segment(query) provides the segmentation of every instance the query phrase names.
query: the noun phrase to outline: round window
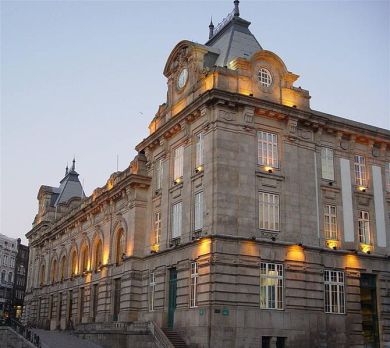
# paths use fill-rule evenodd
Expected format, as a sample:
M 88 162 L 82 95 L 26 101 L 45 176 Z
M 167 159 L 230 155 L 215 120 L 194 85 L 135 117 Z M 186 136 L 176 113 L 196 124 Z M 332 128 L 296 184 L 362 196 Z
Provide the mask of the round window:
M 271 74 L 268 70 L 264 68 L 260 68 L 259 72 L 258 73 L 258 77 L 259 81 L 262 86 L 269 87 L 272 83 L 272 78 Z

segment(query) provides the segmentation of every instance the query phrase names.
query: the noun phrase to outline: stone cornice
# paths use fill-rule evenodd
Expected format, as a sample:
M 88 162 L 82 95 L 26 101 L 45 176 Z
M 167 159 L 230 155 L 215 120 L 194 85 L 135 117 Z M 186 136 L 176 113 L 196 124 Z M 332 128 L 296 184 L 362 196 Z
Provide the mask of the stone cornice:
M 390 146 L 390 131 L 368 125 L 363 124 L 346 119 L 313 111 L 307 111 L 282 105 L 237 93 L 220 90 L 215 88 L 205 92 L 192 103 L 185 108 L 136 146 L 138 152 L 142 151 L 149 146 L 155 147 L 159 143 L 159 139 L 172 135 L 181 130 L 181 125 L 184 122 L 191 122 L 193 118 L 198 116 L 199 110 L 203 104 L 210 105 L 216 103 L 221 105 L 225 104 L 230 107 L 245 107 L 250 106 L 255 108 L 255 114 L 278 119 L 294 119 L 307 127 L 311 127 L 316 131 L 321 128 L 330 133 L 342 133 L 349 137 L 354 136 L 362 141 L 364 140 L 382 146 Z

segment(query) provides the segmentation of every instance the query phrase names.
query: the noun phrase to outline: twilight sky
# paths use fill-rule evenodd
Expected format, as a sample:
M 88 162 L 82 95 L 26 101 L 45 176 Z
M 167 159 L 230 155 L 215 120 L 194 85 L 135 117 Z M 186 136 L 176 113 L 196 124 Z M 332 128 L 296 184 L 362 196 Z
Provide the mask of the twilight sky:
M 94 188 L 104 185 L 110 174 L 116 170 L 117 154 L 119 157 L 119 170 L 125 169 L 135 155 L 134 146 L 147 136 L 147 127 L 166 95 L 166 80 L 162 73 L 167 58 L 176 43 L 183 39 L 206 43 L 208 35 L 208 26 L 211 14 L 215 25 L 233 9 L 233 1 L 28 1 L 3 1 L 1 8 L 1 233 L 26 241 L 24 235 L 29 231 L 38 207 L 36 198 L 40 185 L 58 186 L 64 175 L 66 163 L 76 156 L 76 167 L 87 195 L 91 194 Z M 295 85 L 310 90 L 312 108 L 321 111 L 388 129 L 390 124 L 390 1 L 245 1 L 240 2 L 241 17 L 252 22 L 250 29 L 264 49 L 271 50 L 281 57 L 289 70 L 301 76 Z

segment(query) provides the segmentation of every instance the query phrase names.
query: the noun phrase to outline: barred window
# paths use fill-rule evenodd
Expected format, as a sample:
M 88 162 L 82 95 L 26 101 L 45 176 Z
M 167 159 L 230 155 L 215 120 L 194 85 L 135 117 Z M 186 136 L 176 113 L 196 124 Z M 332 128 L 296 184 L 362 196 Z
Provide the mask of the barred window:
M 344 273 L 340 271 L 326 270 L 324 272 L 325 300 L 325 312 L 328 313 L 345 314 L 345 292 L 344 277 Z
M 198 273 L 198 263 L 196 262 L 192 262 L 191 265 L 191 269 L 190 288 L 190 308 L 198 307 L 197 306 L 197 287 L 199 274 Z
M 180 238 L 181 237 L 182 229 L 182 202 L 181 202 L 174 204 L 172 207 L 172 239 Z
M 197 231 L 202 229 L 203 227 L 203 192 L 199 192 L 195 194 L 194 201 L 194 230 Z
M 334 179 L 334 165 L 333 150 L 329 148 L 325 147 L 321 148 L 321 158 L 322 178 L 324 179 L 333 181 Z
M 336 240 L 338 239 L 337 232 L 337 222 L 336 207 L 332 205 L 325 205 L 324 208 L 324 226 L 325 238 L 327 239 Z
M 149 311 L 154 311 L 155 307 L 155 289 L 156 285 L 155 274 L 156 273 L 152 272 L 149 275 Z
M 370 224 L 369 213 L 366 211 L 360 211 L 359 214 L 358 225 L 359 239 L 360 243 L 366 244 L 370 244 Z
M 258 165 L 270 166 L 276 168 L 279 166 L 278 159 L 278 138 L 276 134 L 271 133 L 263 131 L 259 131 L 257 134 L 258 140 Z
M 182 146 L 180 146 L 174 150 L 174 180 L 175 180 L 182 177 L 183 175 L 183 161 L 184 147 Z
M 269 87 L 272 83 L 272 78 L 271 74 L 268 70 L 264 68 L 260 68 L 258 74 L 258 79 L 261 85 L 267 87 Z
M 259 192 L 259 228 L 268 230 L 279 231 L 279 195 L 263 192 Z
M 354 158 L 355 181 L 355 184 L 359 186 L 367 186 L 366 166 L 365 157 L 359 155 L 355 155 Z
M 283 309 L 283 264 L 268 263 L 262 262 L 260 266 L 260 307 L 264 309 L 276 309 L 280 310 Z

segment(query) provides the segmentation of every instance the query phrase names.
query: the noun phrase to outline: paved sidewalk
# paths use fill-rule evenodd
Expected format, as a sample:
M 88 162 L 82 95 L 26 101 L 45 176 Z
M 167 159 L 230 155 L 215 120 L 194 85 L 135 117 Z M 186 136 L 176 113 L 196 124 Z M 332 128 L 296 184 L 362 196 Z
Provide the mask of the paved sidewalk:
M 42 348 L 103 348 L 97 344 L 90 341 L 79 338 L 68 333 L 57 331 L 51 331 L 39 329 L 33 329 L 34 332 L 39 335 L 41 342 Z

